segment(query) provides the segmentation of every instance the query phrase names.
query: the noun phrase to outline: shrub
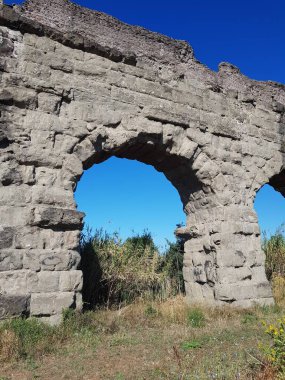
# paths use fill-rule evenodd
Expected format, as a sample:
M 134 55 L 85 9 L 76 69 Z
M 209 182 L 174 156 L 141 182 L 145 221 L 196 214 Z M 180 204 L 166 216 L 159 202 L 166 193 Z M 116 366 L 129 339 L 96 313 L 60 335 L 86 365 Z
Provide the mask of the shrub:
M 205 326 L 205 321 L 206 323 L 205 317 L 203 311 L 197 308 L 193 309 L 191 309 L 188 313 L 187 317 L 188 323 L 191 327 L 196 328 L 200 328 Z
M 184 290 L 182 270 L 183 264 L 183 256 L 182 243 L 178 241 L 177 243 L 169 243 L 169 247 L 165 254 L 160 253 L 154 243 L 151 234 L 148 232 L 134 236 L 122 241 L 116 233 L 112 235 L 97 229 L 93 235 L 89 228 L 86 233 L 82 236 L 81 243 L 81 268 L 83 272 L 83 299 L 86 308 L 93 308 L 97 305 L 107 305 L 105 306 L 128 304 L 139 298 L 150 300 L 157 299 L 161 300 L 181 292 Z

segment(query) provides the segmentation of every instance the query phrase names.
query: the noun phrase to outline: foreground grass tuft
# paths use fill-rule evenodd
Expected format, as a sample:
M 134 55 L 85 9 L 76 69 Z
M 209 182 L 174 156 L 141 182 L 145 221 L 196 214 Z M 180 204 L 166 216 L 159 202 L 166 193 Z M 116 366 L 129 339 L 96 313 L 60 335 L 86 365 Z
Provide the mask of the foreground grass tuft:
M 193 308 L 195 309 L 189 311 L 188 314 L 188 324 L 194 328 L 199 328 L 204 327 L 206 323 L 204 314 L 202 310 L 197 308 Z
M 56 333 L 56 329 L 41 322 L 35 319 L 13 319 L 2 324 L 0 328 L 0 358 L 5 359 L 13 358 L 15 359 L 19 358 L 38 357 L 44 354 L 47 354 L 52 352 L 55 346 L 54 345 L 60 343 L 60 338 Z

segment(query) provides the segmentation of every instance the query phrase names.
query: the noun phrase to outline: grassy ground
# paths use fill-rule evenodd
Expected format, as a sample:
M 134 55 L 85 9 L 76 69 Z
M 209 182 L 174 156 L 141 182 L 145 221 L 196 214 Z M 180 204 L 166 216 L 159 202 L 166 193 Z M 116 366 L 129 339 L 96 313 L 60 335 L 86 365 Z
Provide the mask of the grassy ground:
M 260 375 L 262 358 L 257 344 L 268 342 L 261 321 L 274 322 L 285 313 L 285 309 L 280 307 L 266 308 L 255 308 L 249 311 L 236 311 L 229 308 L 220 310 L 189 308 L 182 297 L 158 304 L 136 303 L 118 311 L 100 311 L 78 315 L 67 314 L 63 325 L 53 328 L 48 328 L 35 321 L 21 321 L 17 320 L 6 323 L 0 327 L 0 380 L 46 379 L 123 380 L 150 380 L 167 379 L 172 380 L 217 379 L 221 380 L 252 379 L 274 379 L 273 375 Z

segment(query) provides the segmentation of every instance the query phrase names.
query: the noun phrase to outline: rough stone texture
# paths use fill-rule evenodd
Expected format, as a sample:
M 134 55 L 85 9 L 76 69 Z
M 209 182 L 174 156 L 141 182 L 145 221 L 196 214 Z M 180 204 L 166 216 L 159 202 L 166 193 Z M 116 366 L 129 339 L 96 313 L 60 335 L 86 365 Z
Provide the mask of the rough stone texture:
M 28 316 L 30 312 L 30 296 L 14 296 L 10 295 L 6 296 L 0 295 L 0 319 L 3 319 L 9 317 L 19 317 Z
M 260 233 L 253 204 L 256 193 L 266 182 L 285 195 L 285 86 L 277 83 L 253 81 L 242 75 L 237 68 L 227 63 L 221 63 L 218 72 L 212 72 L 195 59 L 192 49 L 187 43 L 124 24 L 109 16 L 79 7 L 66 0 L 28 0 L 21 6 L 0 6 L 0 284 L 2 316 L 30 313 L 56 323 L 63 307 L 81 308 L 82 273 L 77 270 L 80 258 L 78 252 L 79 236 L 84 215 L 76 210 L 73 192 L 84 170 L 113 156 L 139 160 L 163 172 L 180 194 L 187 217 L 187 226 L 176 230 L 185 240 L 184 277 L 189 302 L 220 305 L 226 303 L 238 306 L 273 303 L 271 290 L 264 273 L 264 257 L 260 246 Z

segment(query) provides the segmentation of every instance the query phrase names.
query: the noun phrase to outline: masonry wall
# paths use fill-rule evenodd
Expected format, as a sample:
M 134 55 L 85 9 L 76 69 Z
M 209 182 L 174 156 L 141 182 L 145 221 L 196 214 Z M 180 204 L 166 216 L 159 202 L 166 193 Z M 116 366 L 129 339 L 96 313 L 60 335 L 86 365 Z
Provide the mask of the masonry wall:
M 269 304 L 273 302 L 270 286 L 265 276 L 263 255 L 260 243 L 260 233 L 253 205 L 256 192 L 268 181 L 284 195 L 285 161 L 284 129 L 285 117 L 285 87 L 280 84 L 253 81 L 245 77 L 232 64 L 222 63 L 216 74 L 197 62 L 189 45 L 139 28 L 126 25 L 106 15 L 81 8 L 63 0 L 47 2 L 33 0 L 25 3 L 23 7 L 0 6 L 0 295 L 1 316 L 26 314 L 41 317 L 51 322 L 58 322 L 63 308 L 72 307 L 81 309 L 82 274 L 78 267 L 80 260 L 78 245 L 84 215 L 77 211 L 73 193 L 83 170 L 112 156 L 131 158 L 150 164 L 165 174 L 180 194 L 187 217 L 187 226 L 176 231 L 185 239 L 184 275 L 188 302 L 219 305 L 226 303 L 244 307 L 254 303 Z

